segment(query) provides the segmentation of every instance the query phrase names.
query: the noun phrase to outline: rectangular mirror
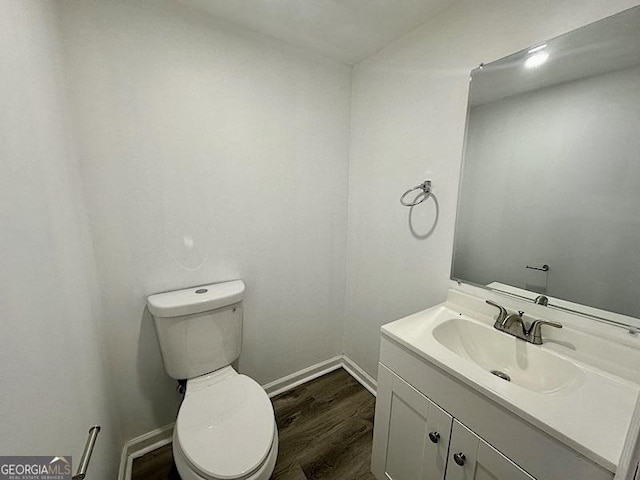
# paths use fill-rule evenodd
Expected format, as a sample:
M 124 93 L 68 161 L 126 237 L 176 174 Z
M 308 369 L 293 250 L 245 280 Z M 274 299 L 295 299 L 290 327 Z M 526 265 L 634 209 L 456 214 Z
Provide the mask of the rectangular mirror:
M 635 319 L 640 318 L 640 6 L 629 10 L 472 70 L 465 147 L 455 234 L 452 279 L 533 299 L 540 294 L 548 296 L 550 305 L 625 324 L 639 326 Z

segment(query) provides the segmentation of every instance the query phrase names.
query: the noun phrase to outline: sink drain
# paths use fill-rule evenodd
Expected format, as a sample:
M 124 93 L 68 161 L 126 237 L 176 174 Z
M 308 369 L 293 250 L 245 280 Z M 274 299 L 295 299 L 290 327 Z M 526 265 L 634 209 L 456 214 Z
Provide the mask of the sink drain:
M 506 381 L 510 382 L 511 380 L 510 376 L 507 374 L 498 370 L 492 370 L 491 373 L 496 376 Z

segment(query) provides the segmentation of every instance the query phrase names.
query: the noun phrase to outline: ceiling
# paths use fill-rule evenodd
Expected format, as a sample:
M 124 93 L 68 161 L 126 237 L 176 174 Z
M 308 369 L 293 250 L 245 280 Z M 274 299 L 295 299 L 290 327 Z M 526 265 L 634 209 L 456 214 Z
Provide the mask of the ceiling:
M 453 4 L 457 0 L 179 0 L 184 4 L 206 12 L 218 18 L 240 26 L 326 55 L 347 64 L 354 64 L 364 59 Z

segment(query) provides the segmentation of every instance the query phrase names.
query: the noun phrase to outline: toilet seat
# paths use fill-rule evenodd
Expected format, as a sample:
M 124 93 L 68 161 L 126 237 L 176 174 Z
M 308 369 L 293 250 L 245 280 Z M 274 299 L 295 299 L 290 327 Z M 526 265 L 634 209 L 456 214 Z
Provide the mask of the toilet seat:
M 273 455 L 274 437 L 277 437 L 273 408 L 266 393 L 259 384 L 249 377 L 237 374 L 230 366 L 213 373 L 192 379 L 187 382 L 187 391 L 176 422 L 174 434 L 174 449 L 177 447 L 191 470 L 203 479 L 222 480 L 235 480 L 249 478 L 253 472 L 258 471 Z

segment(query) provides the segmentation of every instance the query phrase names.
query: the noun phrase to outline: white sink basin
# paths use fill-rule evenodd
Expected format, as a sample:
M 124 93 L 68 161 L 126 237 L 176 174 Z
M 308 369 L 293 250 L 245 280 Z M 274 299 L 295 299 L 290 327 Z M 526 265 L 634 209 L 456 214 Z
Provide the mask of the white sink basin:
M 573 318 L 567 314 L 555 318 L 565 325 L 563 329 L 543 332 L 544 345 L 534 345 L 494 329 L 495 309 L 488 306 L 482 298 L 451 290 L 446 302 L 383 326 L 383 341 L 381 346 L 392 359 L 394 354 L 387 350 L 390 341 L 398 344 L 433 367 L 438 368 L 562 442 L 613 472 L 620 461 L 626 436 L 639 396 L 640 382 L 619 376 L 616 371 L 626 372 L 624 365 L 637 365 L 640 360 L 640 343 L 629 345 L 628 336 L 613 337 L 611 332 L 618 329 L 589 325 L 593 332 L 574 328 L 584 319 Z M 498 370 L 512 377 L 510 383 L 491 374 L 491 370 Z M 627 340 L 627 344 L 621 344 L 618 338 Z
M 560 394 L 571 390 L 580 384 L 584 376 L 583 371 L 570 361 L 543 350 L 538 346 L 533 345 L 485 325 L 461 318 L 453 318 L 440 324 L 433 329 L 433 336 L 437 342 L 455 354 L 474 363 L 488 372 L 497 371 L 507 375 L 512 383 L 531 391 L 543 394 Z

